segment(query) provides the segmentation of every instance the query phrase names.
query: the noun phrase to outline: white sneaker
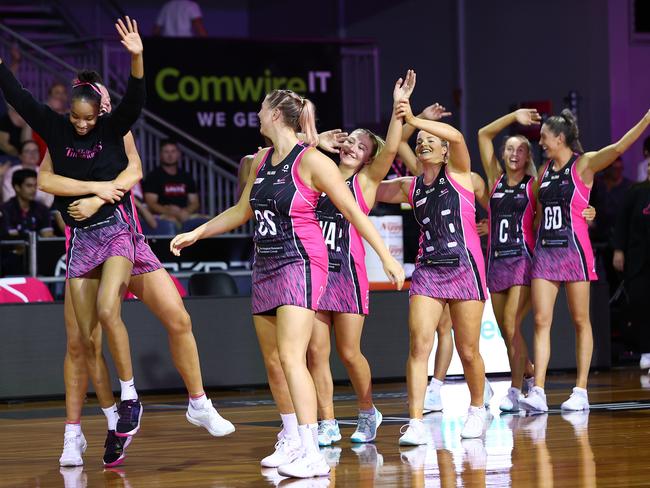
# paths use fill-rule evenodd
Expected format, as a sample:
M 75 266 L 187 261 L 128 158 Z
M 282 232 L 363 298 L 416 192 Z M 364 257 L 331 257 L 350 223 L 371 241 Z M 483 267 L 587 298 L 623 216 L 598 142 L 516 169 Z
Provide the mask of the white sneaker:
M 235 427 L 232 423 L 221 416 L 214 407 L 211 401 L 208 398 L 203 408 L 197 409 L 192 407 L 191 402 L 188 406 L 188 409 L 186 413 L 187 420 L 194 425 L 205 428 L 212 436 L 225 436 L 235 431 Z
M 382 422 L 383 417 L 377 408 L 374 408 L 374 413 L 367 413 L 359 412 L 358 416 L 357 427 L 355 431 L 351 436 L 351 442 L 356 443 L 365 443 L 372 442 L 376 437 L 378 428 Z
M 469 465 L 472 470 L 485 469 L 487 462 L 487 452 L 483 440 L 478 438 L 474 438 L 470 439 L 462 439 L 461 444 L 465 452 L 465 457 Z
M 383 466 L 383 455 L 378 452 L 376 446 L 371 443 L 366 443 L 364 444 L 356 445 L 351 448 L 354 453 L 358 456 L 359 464 L 362 466 L 370 466 L 375 468 L 376 470 Z
M 535 385 L 535 380 L 534 376 L 532 376 L 528 378 L 524 377 L 522 385 L 522 394 L 526 394 L 532 390 L 532 389 Z
M 327 463 L 331 467 L 336 467 L 339 463 L 341 455 L 342 449 L 339 447 L 334 447 L 328 446 L 330 447 L 323 447 L 320 451 L 324 457 Z M 354 446 L 352 449 L 354 450 Z
M 327 476 L 330 471 L 330 467 L 327 463 L 323 455 L 319 452 L 308 454 L 304 450 L 302 455 L 290 463 L 282 465 L 278 467 L 278 472 L 280 475 L 294 478 L 309 478 L 314 477 Z
M 584 411 L 566 411 L 561 413 L 562 419 L 570 423 L 573 427 L 576 435 L 580 435 L 585 432 L 588 428 L 589 410 Z
M 587 390 L 582 388 L 574 387 L 573 391 L 568 400 L 562 403 L 561 408 L 563 410 L 576 411 L 589 410 L 589 403 L 588 399 Z
M 441 395 L 440 391 L 441 389 L 440 385 L 433 385 L 430 383 L 427 387 L 424 400 L 424 411 L 428 413 L 429 412 L 438 412 L 443 410 Z
M 403 434 L 399 439 L 399 445 L 415 446 L 428 444 L 427 430 L 422 420 L 423 419 L 410 419 L 409 424 L 402 426 L 399 432 Z M 404 427 L 408 428 L 404 431 Z
M 86 451 L 87 443 L 85 438 L 82 433 L 78 435 L 74 432 L 70 431 L 64 434 L 64 442 L 63 451 L 59 461 L 61 467 L 83 466 L 82 454 Z
M 642 355 L 641 353 L 640 364 L 640 369 L 649 369 L 650 367 L 650 353 L 643 353 Z
M 467 439 L 480 437 L 484 432 L 486 411 L 484 407 L 474 407 L 470 406 L 468 412 L 467 418 L 461 432 L 461 438 Z
M 338 423 L 335 419 L 333 420 L 324 420 L 319 422 L 318 427 L 318 443 L 320 447 L 329 446 L 334 442 L 340 441 L 342 437 L 340 431 Z
M 291 463 L 292 462 L 302 455 L 302 445 L 299 439 L 295 439 L 285 436 L 275 444 L 275 451 L 270 455 L 262 459 L 260 463 L 262 467 L 272 468 L 276 468 L 282 465 Z
M 547 427 L 548 413 L 542 413 L 537 415 L 531 415 L 521 418 L 519 422 L 522 431 L 526 432 L 533 442 L 536 444 L 545 440 Z
M 419 446 L 404 450 L 400 449 L 400 458 L 402 463 L 410 465 L 412 469 L 421 469 L 425 465 L 428 446 L 424 445 Z
M 510 387 L 508 390 L 507 394 L 502 400 L 499 406 L 499 409 L 504 412 L 516 412 L 520 410 L 519 400 L 524 397 L 521 392 L 518 388 Z
M 88 484 L 88 479 L 87 475 L 84 471 L 83 466 L 71 466 L 65 467 L 61 466 L 59 472 L 63 478 L 64 484 L 64 488 L 86 488 Z
M 484 393 L 484 403 L 485 407 L 489 408 L 490 402 L 494 394 L 493 390 L 487 378 L 485 378 Z
M 529 392 L 527 396 L 519 400 L 519 406 L 524 410 L 528 412 L 548 412 L 548 407 L 544 390 L 541 387 L 535 386 Z
M 641 388 L 646 389 L 650 389 L 650 371 L 648 371 L 648 374 L 640 376 L 640 382 Z

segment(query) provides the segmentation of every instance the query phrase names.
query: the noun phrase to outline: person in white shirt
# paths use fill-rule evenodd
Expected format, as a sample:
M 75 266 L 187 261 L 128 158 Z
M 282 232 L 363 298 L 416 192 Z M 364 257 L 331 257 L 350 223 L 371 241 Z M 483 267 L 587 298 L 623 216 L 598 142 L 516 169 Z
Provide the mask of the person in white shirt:
M 203 23 L 201 10 L 199 6 L 196 2 L 189 0 L 171 0 L 164 4 L 159 14 L 154 27 L 153 36 L 176 37 L 207 37 L 207 32 Z
M 36 142 L 30 139 L 22 143 L 19 156 L 21 164 L 9 168 L 4 174 L 2 185 L 2 200 L 4 203 L 16 195 L 15 190 L 12 184 L 12 178 L 14 173 L 21 169 L 31 169 L 38 172 L 40 160 L 39 148 Z M 51 207 L 54 197 L 53 195 L 37 190 L 35 200 L 49 208 Z

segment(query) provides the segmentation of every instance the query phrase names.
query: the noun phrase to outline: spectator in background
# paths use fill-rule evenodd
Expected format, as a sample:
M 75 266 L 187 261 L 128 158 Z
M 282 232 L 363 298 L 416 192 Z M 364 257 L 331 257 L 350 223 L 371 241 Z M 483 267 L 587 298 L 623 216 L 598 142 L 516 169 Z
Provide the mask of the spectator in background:
M 30 169 L 37 173 L 39 164 L 41 160 L 39 152 L 39 148 L 35 141 L 28 140 L 22 143 L 20 153 L 20 165 L 14 166 L 8 169 L 4 174 L 2 188 L 2 201 L 6 202 L 16 194 L 13 185 L 13 175 L 18 171 L 25 169 Z M 51 207 L 54 197 L 53 195 L 37 190 L 35 196 L 35 200 L 49 209 Z
M 161 219 L 173 222 L 178 229 L 182 229 L 185 224 L 200 218 L 196 213 L 199 208 L 199 201 L 196 184 L 191 175 L 187 172 L 179 168 L 180 157 L 181 153 L 175 141 L 167 139 L 162 141 L 160 149 L 160 167 L 155 169 L 147 175 L 143 184 L 145 202 L 150 211 Z
M 37 173 L 32 169 L 20 169 L 12 174 L 12 184 L 15 195 L 0 207 L 2 222 L 2 233 L 4 237 L 25 237 L 27 232 L 36 231 L 43 237 L 53 237 L 53 231 L 49 208 L 35 200 L 37 189 Z
M 649 174 L 648 168 L 650 164 L 650 135 L 644 139 L 643 144 L 643 155 L 644 159 L 637 165 L 637 182 L 645 182 L 647 179 Z
M 591 229 L 590 235 L 594 243 L 601 245 L 595 251 L 603 256 L 602 262 L 604 266 L 607 280 L 610 288 L 610 296 L 614 294 L 620 283 L 622 277 L 612 266 L 613 249 L 612 242 L 616 222 L 626 194 L 633 182 L 623 176 L 624 164 L 620 157 L 595 178 L 591 195 L 591 204 L 596 210 L 595 224 Z
M 648 314 L 648 300 L 650 296 L 650 160 L 646 166 L 648 176 L 645 181 L 632 186 L 628 191 L 619 212 L 614 234 L 614 246 L 613 267 L 624 274 L 625 280 L 625 288 L 628 298 L 628 320 L 633 337 L 623 338 L 626 345 L 638 348 L 641 355 L 640 368 L 645 369 L 650 368 L 650 314 Z
M 0 164 L 6 169 L 6 161 L 15 162 L 18 156 L 21 143 L 26 140 L 32 138 L 32 133 L 31 129 L 20 115 L 11 106 L 7 104 L 7 111 L 0 118 Z M 21 56 L 20 51 L 17 46 L 12 46 L 11 51 L 11 60 L 9 68 L 15 76 L 20 66 Z M 1 168 L 0 172 L 3 172 Z
M 153 32 L 153 36 L 176 37 L 207 37 L 207 32 L 203 23 L 201 10 L 199 6 L 196 2 L 189 0 L 171 0 L 164 4 L 158 15 Z
M 60 114 L 64 114 L 68 105 L 68 93 L 67 86 L 60 82 L 54 82 L 48 90 L 48 97 L 46 103 L 52 110 Z M 37 132 L 33 132 L 32 137 L 38 146 L 39 150 L 39 165 L 43 158 L 47 150 L 47 145 Z

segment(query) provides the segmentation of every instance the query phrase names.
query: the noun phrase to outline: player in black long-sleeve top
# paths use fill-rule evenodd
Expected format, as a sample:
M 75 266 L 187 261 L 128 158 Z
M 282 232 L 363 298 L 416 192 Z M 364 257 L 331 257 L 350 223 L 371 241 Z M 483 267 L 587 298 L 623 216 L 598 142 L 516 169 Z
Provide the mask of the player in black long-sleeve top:
M 122 462 L 129 437 L 137 432 L 142 409 L 133 382 L 128 335 L 121 319 L 121 299 L 130 279 L 135 253 L 135 241 L 121 199 L 125 192 L 113 181 L 128 164 L 122 140 L 139 116 L 145 101 L 143 55 L 143 48 L 136 22 L 126 17 L 124 21 L 118 20 L 116 27 L 123 45 L 131 54 L 131 74 L 124 98 L 111 114 L 99 117 L 101 96 L 91 73 L 82 72 L 73 85 L 69 114 L 61 115 L 39 102 L 23 88 L 0 59 L 0 86 L 7 101 L 47 143 L 51 154 L 54 172 L 47 187 L 40 188 L 56 195 L 55 206 L 61 212 L 68 227 L 66 249 L 68 283 L 84 349 L 89 352 L 92 347 L 91 338 L 98 322 L 108 333 L 109 345 L 122 386 L 119 423 L 115 414 L 115 428 L 108 431 L 107 448 L 112 446 L 116 454 L 108 465 L 116 465 Z M 80 183 L 88 195 L 96 195 L 110 203 L 91 218 L 79 223 L 68 214 L 68 205 L 79 197 Z M 89 361 L 89 369 L 96 365 Z

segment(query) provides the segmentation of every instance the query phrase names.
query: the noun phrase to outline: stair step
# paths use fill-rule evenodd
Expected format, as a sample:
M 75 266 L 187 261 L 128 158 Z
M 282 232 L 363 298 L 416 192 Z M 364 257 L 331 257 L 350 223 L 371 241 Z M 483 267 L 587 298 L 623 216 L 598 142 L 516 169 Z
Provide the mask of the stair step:
M 48 28 L 55 27 L 62 27 L 66 25 L 62 20 L 54 18 L 7 18 L 4 20 L 4 24 L 11 28 L 30 27 Z
M 5 17 L 9 15 L 16 14 L 52 14 L 53 10 L 51 6 L 41 4 L 37 5 L 13 4 L 8 5 L 6 4 L 0 4 L 0 16 Z

